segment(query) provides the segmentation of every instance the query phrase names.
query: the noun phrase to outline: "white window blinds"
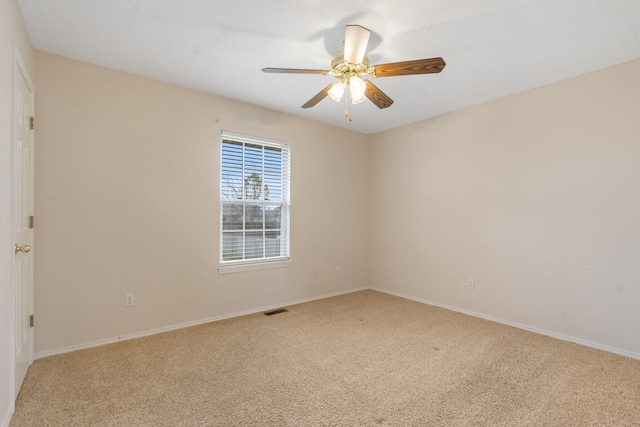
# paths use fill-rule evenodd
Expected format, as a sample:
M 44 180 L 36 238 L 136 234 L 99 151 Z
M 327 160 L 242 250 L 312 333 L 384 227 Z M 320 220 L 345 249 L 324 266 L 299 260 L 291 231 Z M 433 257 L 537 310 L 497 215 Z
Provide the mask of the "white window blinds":
M 288 145 L 223 132 L 221 139 L 221 197 L 220 260 L 221 264 L 237 264 L 289 260 L 289 184 L 290 153 Z

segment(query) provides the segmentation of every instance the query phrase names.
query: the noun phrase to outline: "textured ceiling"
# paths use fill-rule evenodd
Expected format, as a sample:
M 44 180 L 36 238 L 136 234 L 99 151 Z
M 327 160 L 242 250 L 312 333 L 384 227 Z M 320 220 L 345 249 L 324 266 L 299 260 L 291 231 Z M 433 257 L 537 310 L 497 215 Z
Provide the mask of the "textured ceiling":
M 375 133 L 640 57 L 640 0 L 306 0 L 18 0 L 34 47 L 48 52 L 296 115 L 365 133 Z M 265 67 L 329 69 L 332 56 L 340 52 L 346 24 L 360 24 L 372 32 L 367 51 L 373 64 L 443 56 L 448 66 L 439 74 L 378 78 L 374 83 L 396 102 L 390 107 L 381 111 L 368 101 L 350 107 L 352 123 L 344 117 L 344 105 L 327 98 L 311 109 L 300 109 L 301 105 L 335 79 L 321 75 L 269 74 L 260 72 Z

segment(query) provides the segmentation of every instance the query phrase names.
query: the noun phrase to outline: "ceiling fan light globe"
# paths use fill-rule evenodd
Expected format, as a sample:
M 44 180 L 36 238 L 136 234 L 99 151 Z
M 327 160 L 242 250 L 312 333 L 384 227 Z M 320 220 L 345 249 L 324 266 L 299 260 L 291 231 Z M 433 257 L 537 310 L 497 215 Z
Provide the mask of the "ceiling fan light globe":
M 354 76 L 355 77 L 351 77 L 349 82 L 351 98 L 352 100 L 352 104 L 357 104 L 364 101 L 366 99 L 365 92 L 366 88 L 366 84 L 363 80 L 359 78 Z
M 366 97 L 363 92 L 363 94 L 362 95 L 355 97 L 357 96 L 352 96 L 352 104 L 358 104 L 362 102 L 366 99 Z
M 342 97 L 346 87 L 345 83 L 339 82 L 338 83 L 334 83 L 327 93 L 334 101 L 339 102 Z

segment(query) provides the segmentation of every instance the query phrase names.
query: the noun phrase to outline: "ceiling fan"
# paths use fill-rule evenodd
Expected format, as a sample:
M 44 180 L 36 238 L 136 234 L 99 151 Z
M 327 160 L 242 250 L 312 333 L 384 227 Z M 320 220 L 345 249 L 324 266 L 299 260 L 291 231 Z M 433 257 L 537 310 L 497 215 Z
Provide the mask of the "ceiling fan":
M 332 75 L 339 81 L 330 84 L 304 104 L 301 108 L 311 108 L 327 96 L 339 102 L 348 86 L 346 102 L 350 99 L 353 105 L 368 99 L 381 109 L 391 106 L 394 101 L 370 81 L 362 78 L 367 76 L 374 77 L 385 77 L 420 74 L 439 73 L 446 65 L 444 60 L 440 57 L 375 65 L 370 65 L 369 58 L 365 53 L 371 31 L 359 25 L 346 25 L 345 30 L 345 38 L 343 43 L 344 51 L 333 57 L 330 70 L 297 69 L 285 68 L 263 68 L 262 71 L 266 73 L 287 73 Z M 344 115 L 351 120 L 350 116 L 347 110 Z

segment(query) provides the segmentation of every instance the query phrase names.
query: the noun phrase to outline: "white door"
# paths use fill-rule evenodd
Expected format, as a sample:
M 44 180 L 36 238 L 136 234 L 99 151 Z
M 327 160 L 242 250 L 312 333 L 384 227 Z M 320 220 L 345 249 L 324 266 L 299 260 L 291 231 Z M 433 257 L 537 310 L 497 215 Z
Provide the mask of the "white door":
M 31 250 L 33 243 L 33 166 L 33 134 L 31 118 L 34 110 L 34 96 L 31 81 L 19 56 L 16 51 L 13 156 L 13 183 L 15 254 L 14 287 L 14 359 L 14 398 L 17 396 L 29 366 L 33 360 L 33 331 L 30 322 L 33 311 L 33 254 Z

